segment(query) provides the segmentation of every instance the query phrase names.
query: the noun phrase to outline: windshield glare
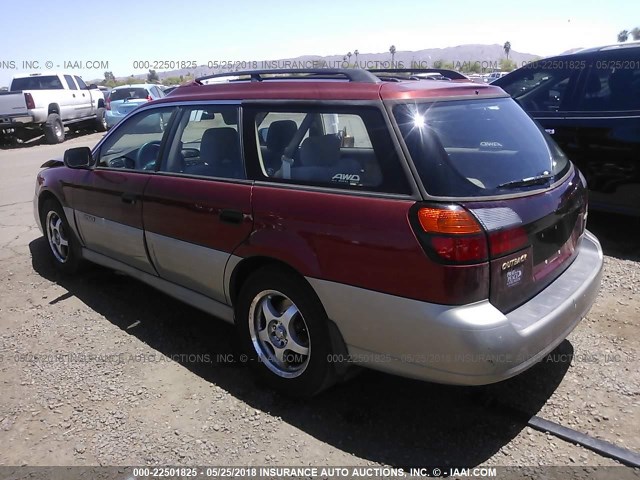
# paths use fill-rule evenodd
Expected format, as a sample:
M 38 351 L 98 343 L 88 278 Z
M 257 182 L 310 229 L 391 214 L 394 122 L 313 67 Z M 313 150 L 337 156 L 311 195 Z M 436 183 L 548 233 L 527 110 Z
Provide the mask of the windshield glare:
M 510 98 L 487 99 L 401 104 L 395 106 L 393 111 L 405 142 L 427 192 L 431 195 L 448 197 L 489 196 L 543 189 L 566 173 L 569 166 L 568 160 L 550 137 Z M 519 181 L 541 176 L 549 178 L 533 184 Z

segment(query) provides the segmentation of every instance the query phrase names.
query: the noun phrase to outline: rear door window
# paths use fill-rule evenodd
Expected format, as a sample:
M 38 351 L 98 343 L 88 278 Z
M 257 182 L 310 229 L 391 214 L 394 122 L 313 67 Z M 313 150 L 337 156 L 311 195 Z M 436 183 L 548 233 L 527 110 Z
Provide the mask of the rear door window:
M 78 89 L 71 75 L 64 75 L 65 80 L 70 90 L 76 90 Z
M 410 189 L 404 170 L 400 163 L 385 122 L 380 111 L 374 108 L 362 107 L 358 108 L 309 106 L 286 109 L 274 107 L 244 109 L 250 122 L 247 126 L 247 137 L 257 139 L 255 150 L 257 167 L 252 173 L 254 178 L 278 182 L 358 190 L 409 194 Z
M 12 81 L 11 88 L 12 91 L 29 90 L 56 89 L 64 89 L 63 85 L 58 76 L 54 75 L 42 76 L 38 75 L 29 77 L 17 78 Z
M 640 59 L 616 59 L 595 61 L 586 78 L 584 87 L 581 93 L 579 105 L 581 110 L 592 112 L 640 110 Z
M 116 90 L 112 90 L 110 98 L 111 101 L 116 101 L 128 99 L 147 99 L 148 93 L 146 89 L 144 88 L 130 87 L 132 88 L 121 88 Z
M 405 143 L 427 192 L 435 196 L 457 197 L 502 195 L 544 188 L 566 173 L 570 164 L 553 140 L 510 98 L 497 98 L 396 105 L 393 110 Z

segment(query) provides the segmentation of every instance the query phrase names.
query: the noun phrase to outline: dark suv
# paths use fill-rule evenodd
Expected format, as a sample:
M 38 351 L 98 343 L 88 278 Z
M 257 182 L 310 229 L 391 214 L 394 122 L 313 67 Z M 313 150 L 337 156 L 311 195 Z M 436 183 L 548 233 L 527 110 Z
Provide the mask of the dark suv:
M 492 83 L 512 95 L 530 115 L 543 125 L 573 162 L 578 166 L 585 176 L 590 190 L 590 206 L 595 209 L 640 216 L 640 42 L 584 50 L 571 54 L 535 61 Z
M 302 70 L 286 72 L 233 72 L 238 80 L 210 85 L 196 83 L 176 89 L 170 96 L 141 106 L 106 135 L 94 148 L 69 149 L 63 162 L 52 161 L 38 174 L 34 208 L 57 268 L 71 274 L 83 259 L 122 271 L 192 305 L 235 324 L 248 364 L 274 388 L 308 396 L 328 386 L 356 364 L 405 376 L 451 384 L 477 385 L 500 381 L 524 371 L 557 346 L 587 313 L 598 291 L 603 260 L 599 241 L 586 231 L 587 199 L 585 180 L 545 132 L 500 88 L 472 83 L 451 71 L 447 81 L 428 80 L 403 72 L 372 72 L 361 70 Z

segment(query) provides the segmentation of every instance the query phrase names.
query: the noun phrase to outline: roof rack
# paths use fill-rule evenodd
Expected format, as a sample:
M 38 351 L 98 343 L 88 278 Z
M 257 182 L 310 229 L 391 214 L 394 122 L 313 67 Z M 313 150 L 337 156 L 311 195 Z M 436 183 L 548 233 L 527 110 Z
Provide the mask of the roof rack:
M 239 71 L 223 73 L 219 73 L 196 78 L 196 82 L 202 84 L 202 82 L 213 78 L 234 77 L 249 76 L 251 82 L 258 82 L 269 79 L 264 76 L 271 75 L 285 75 L 306 74 L 306 76 L 301 78 L 320 78 L 324 79 L 336 76 L 342 76 L 351 82 L 372 83 L 379 83 L 380 79 L 369 71 L 361 69 L 339 69 L 317 68 L 315 69 L 274 69 Z M 237 78 L 233 81 L 239 81 Z M 291 80 L 291 77 L 286 78 Z
M 447 69 L 429 68 L 425 69 L 423 68 L 413 69 L 402 68 L 398 69 L 370 69 L 369 72 L 376 74 L 409 74 L 409 76 L 414 76 L 418 74 L 429 73 L 438 73 L 452 80 L 462 80 L 460 79 L 469 80 L 466 76 L 460 73 L 453 70 Z

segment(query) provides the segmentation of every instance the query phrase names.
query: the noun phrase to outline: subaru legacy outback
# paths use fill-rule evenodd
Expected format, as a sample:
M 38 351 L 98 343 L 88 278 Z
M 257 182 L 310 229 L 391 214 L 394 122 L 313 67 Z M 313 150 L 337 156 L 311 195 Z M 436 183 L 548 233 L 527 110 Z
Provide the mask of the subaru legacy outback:
M 449 384 L 478 385 L 501 381 L 529 368 L 561 343 L 589 310 L 599 288 L 603 258 L 598 240 L 586 230 L 587 194 L 585 180 L 547 134 L 501 88 L 471 82 L 455 72 L 443 72 L 448 81 L 422 79 L 413 72 L 349 70 L 300 70 L 234 73 L 232 81 L 205 85 L 206 78 L 178 88 L 169 96 L 140 107 L 111 130 L 93 149 L 76 148 L 65 151 L 64 161 L 49 161 L 37 177 L 34 214 L 47 240 L 55 266 L 70 274 L 85 260 L 121 271 L 189 304 L 234 324 L 249 365 L 270 386 L 293 395 L 313 395 L 345 376 L 353 364 L 414 378 Z

